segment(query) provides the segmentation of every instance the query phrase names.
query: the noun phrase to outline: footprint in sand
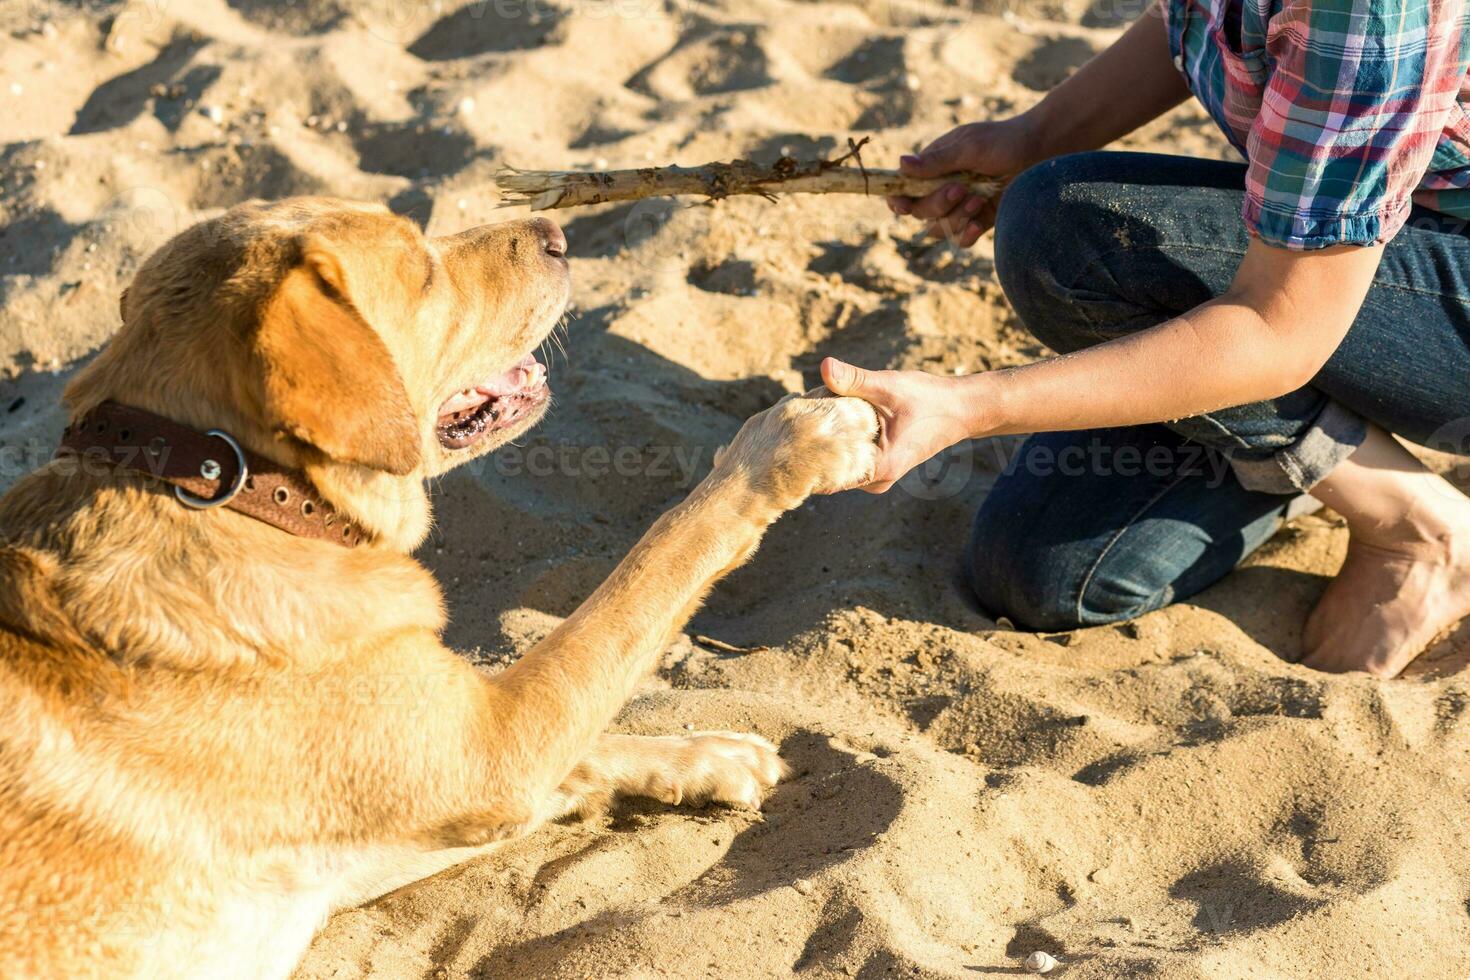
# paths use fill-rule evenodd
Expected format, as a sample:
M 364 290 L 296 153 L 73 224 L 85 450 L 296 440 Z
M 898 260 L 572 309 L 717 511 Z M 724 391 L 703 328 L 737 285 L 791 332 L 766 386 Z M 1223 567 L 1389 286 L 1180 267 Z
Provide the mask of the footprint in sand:
M 1090 41 L 1072 37 L 1061 37 L 1042 42 L 1015 67 L 1012 76 L 1016 81 L 1030 89 L 1042 92 L 1049 91 L 1095 55 L 1096 50 Z
M 439 20 L 407 48 L 410 53 L 426 61 L 441 61 L 473 57 L 483 54 L 528 50 L 555 43 L 558 30 L 568 13 L 543 1 L 523 4 L 473 3 Z
M 758 88 L 773 83 L 768 58 L 760 30 L 753 28 L 730 28 L 702 34 L 686 35 L 674 49 L 636 74 L 627 84 L 629 88 L 657 98 L 678 100 Z

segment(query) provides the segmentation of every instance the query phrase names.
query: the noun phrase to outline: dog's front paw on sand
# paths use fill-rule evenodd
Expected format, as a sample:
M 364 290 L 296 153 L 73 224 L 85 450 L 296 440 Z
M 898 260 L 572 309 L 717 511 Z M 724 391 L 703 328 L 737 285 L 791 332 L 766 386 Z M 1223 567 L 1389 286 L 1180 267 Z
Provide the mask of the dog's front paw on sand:
M 664 792 L 657 795 L 672 804 L 717 803 L 739 808 L 757 810 L 766 792 L 785 775 L 787 768 L 770 742 L 754 734 L 730 732 L 705 732 L 677 738 L 678 750 L 669 756 L 670 770 L 659 774 Z
M 809 395 L 790 396 L 748 420 L 716 464 L 737 466 L 764 477 L 775 494 L 789 503 L 798 502 L 813 493 L 829 493 L 860 486 L 871 481 L 877 463 L 879 426 L 878 415 L 866 401 L 851 397 Z

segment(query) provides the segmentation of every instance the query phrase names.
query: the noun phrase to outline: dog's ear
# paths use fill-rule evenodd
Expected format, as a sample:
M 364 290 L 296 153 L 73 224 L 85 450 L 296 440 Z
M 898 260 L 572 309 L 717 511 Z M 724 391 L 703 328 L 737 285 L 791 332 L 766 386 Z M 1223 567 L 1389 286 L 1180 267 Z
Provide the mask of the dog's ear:
M 405 386 L 384 342 L 352 305 L 343 269 L 330 245 L 312 235 L 302 243 L 302 261 L 287 272 L 264 308 L 255 347 L 263 365 L 266 406 L 272 426 L 316 448 L 330 458 L 401 475 L 409 474 L 421 463 L 420 435 Z

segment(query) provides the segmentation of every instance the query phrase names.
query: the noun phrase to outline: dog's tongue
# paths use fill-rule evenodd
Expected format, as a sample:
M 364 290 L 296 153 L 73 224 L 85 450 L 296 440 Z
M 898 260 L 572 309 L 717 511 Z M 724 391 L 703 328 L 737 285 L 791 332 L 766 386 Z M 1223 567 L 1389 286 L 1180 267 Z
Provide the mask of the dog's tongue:
M 513 367 L 499 375 L 479 382 L 473 387 L 458 392 L 444 403 L 440 410 L 441 417 L 451 415 L 476 408 L 490 400 L 512 394 L 518 391 L 539 387 L 545 379 L 545 367 L 536 360 L 534 355 L 528 354 Z

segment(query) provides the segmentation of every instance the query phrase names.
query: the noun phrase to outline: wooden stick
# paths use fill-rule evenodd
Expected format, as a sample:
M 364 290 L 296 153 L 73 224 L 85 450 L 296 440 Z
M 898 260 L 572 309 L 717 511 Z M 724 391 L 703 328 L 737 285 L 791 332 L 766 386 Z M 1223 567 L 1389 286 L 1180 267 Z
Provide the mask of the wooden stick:
M 499 171 L 494 178 L 503 195 L 501 206 L 529 205 L 533 211 L 666 196 L 699 195 L 715 201 L 733 195 L 758 195 L 770 199 L 786 193 L 842 193 L 846 194 L 923 196 L 947 184 L 959 182 L 981 196 L 994 196 L 1004 182 L 978 174 L 955 174 L 939 178 L 912 178 L 895 171 L 843 165 L 843 160 L 800 161 L 784 156 L 768 167 L 744 159 L 695 167 L 670 166 L 599 172 L 571 171 L 530 171 L 508 167 Z
M 716 651 L 737 654 L 747 654 L 766 651 L 770 648 L 765 646 L 743 647 L 737 646 L 721 640 L 701 634 L 695 634 L 692 640 L 700 645 Z

